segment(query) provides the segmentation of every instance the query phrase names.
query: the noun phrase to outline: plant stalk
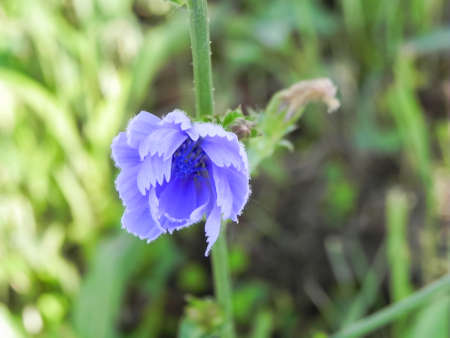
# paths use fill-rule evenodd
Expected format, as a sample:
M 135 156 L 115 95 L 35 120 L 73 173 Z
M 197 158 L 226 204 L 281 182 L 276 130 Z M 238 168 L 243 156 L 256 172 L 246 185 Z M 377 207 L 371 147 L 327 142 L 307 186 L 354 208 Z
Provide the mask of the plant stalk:
M 196 103 L 196 111 L 197 119 L 214 113 L 213 104 L 213 93 L 209 31 L 206 0 L 187 0 L 189 10 L 190 20 L 191 50 L 192 49 L 194 79 Z M 220 337 L 223 338 L 235 338 L 232 308 L 232 296 L 230 276 L 228 262 L 228 255 L 226 239 L 225 222 L 223 222 L 221 232 L 217 240 L 212 249 L 212 265 L 216 298 L 218 303 L 222 308 L 224 312 L 224 323 Z
M 222 222 L 222 226 L 221 233 L 218 238 L 212 249 L 212 265 L 214 280 L 215 291 L 217 300 L 224 312 L 224 323 L 221 334 L 221 338 L 234 338 L 235 336 L 233 319 L 232 298 L 232 293 L 231 284 L 228 261 L 228 255 L 226 239 L 226 222 Z
M 211 58 L 209 31 L 207 11 L 207 0 L 188 0 L 187 2 L 190 14 L 190 27 L 191 45 L 193 61 L 193 67 L 197 117 L 202 117 L 213 113 L 213 88 L 212 81 Z

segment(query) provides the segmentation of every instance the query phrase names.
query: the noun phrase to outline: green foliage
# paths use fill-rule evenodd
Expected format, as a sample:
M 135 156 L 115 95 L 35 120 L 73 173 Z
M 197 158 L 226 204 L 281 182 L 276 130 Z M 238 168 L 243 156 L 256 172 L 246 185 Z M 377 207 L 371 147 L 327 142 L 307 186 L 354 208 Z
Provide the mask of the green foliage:
M 14 306 L 20 316 L 23 305 L 35 302 L 44 322 L 44 329 L 54 336 L 71 336 L 75 330 L 78 336 L 112 337 L 117 335 L 115 327 L 128 283 L 131 276 L 150 264 L 149 253 L 155 256 L 158 250 L 152 251 L 144 244 L 123 234 L 108 245 L 98 247 L 99 233 L 112 225 L 116 228 L 122 207 L 112 192 L 113 174 L 109 160 L 109 144 L 127 116 L 138 108 L 146 97 L 148 87 L 158 70 L 171 56 L 186 48 L 188 35 L 183 26 L 186 21 L 184 16 L 174 18 L 153 29 L 146 29 L 138 24 L 128 3 L 120 1 L 99 3 L 95 10 L 89 1 L 77 1 L 67 12 L 59 2 L 35 1 L 7 1 L 0 4 L 0 12 L 7 14 L 1 28 L 2 42 L 0 49 L 0 93 L 5 103 L 1 117 L 2 169 L 1 207 L 3 211 L 0 226 L 14 241 L 7 240 L 0 245 L 6 256 L 0 268 L 2 272 L 1 289 L 13 284 L 20 296 Z M 85 265 L 95 257 L 80 286 L 80 271 L 74 261 Z M 74 330 L 67 326 L 69 317 L 75 317 Z M 175 251 L 171 251 L 166 257 L 174 257 Z
M 255 338 L 266 338 L 271 337 L 273 325 L 273 314 L 268 310 L 260 310 L 255 317 L 253 328 L 250 337 Z
M 411 293 L 410 276 L 410 254 L 408 244 L 408 238 L 406 229 L 406 225 L 408 221 L 409 204 L 407 195 L 403 191 L 393 189 L 388 193 L 386 210 L 387 224 L 387 249 L 388 261 L 390 265 L 391 277 L 391 292 L 393 301 L 398 301 L 406 297 Z
M 196 293 L 204 291 L 207 289 L 207 285 L 208 277 L 205 271 L 201 265 L 194 263 L 190 263 L 183 267 L 179 273 L 178 280 L 178 284 L 181 289 L 187 292 L 196 292 Z
M 0 304 L 0 320 L 2 327 L 2 334 L 3 334 L 8 337 L 14 338 L 18 338 L 25 337 L 25 333 L 23 331 L 20 327 L 18 322 L 16 318 L 13 317 L 10 313 L 10 312 L 6 306 L 2 304 Z
M 248 255 L 246 253 L 243 248 L 236 246 L 235 247 L 231 247 L 231 249 L 229 253 L 229 260 L 230 272 L 233 274 L 238 274 L 243 272 L 247 270 L 250 262 L 249 261 Z
M 187 298 L 188 303 L 185 310 L 186 313 L 184 318 L 181 323 L 178 335 L 179 338 L 197 337 L 202 338 L 216 337 L 220 329 L 224 324 L 224 316 L 221 309 L 214 300 L 207 298 L 203 299 L 192 297 Z
M 373 336 L 444 337 L 448 330 L 448 296 L 426 298 L 404 311 L 405 302 L 423 294 L 420 287 L 444 274 L 448 259 L 441 253 L 446 246 L 443 225 L 448 223 L 448 183 L 450 175 L 450 145 L 448 113 L 448 64 L 449 34 L 447 6 L 444 0 L 316 1 L 210 1 L 210 8 L 215 114 L 201 119 L 223 124 L 228 130 L 246 129 L 241 140 L 246 144 L 253 173 L 253 196 L 239 224 L 231 226 L 230 268 L 234 281 L 233 305 L 240 337 L 322 337 L 331 332 L 369 325 Z M 200 259 L 201 226 L 148 245 L 119 230 L 122 207 L 112 185 L 116 174 L 111 162 L 109 148 L 112 137 L 125 127 L 127 119 L 143 108 L 162 115 L 176 106 L 194 113 L 188 22 L 185 0 L 3 0 L 0 7 L 0 336 L 17 337 L 149 337 L 172 336 L 189 337 L 213 337 L 221 325 L 221 311 L 215 302 L 203 298 L 189 301 L 182 318 L 183 297 L 187 292 L 199 297 L 214 293 L 207 260 Z M 339 87 L 340 110 L 332 115 L 325 114 L 322 105 L 302 105 L 291 111 L 281 93 L 295 82 L 327 76 Z M 374 325 L 370 316 L 384 306 L 391 306 Z
M 237 108 L 229 111 L 225 113 L 220 122 L 223 127 L 226 128 L 230 127 L 236 120 L 240 119 L 244 119 L 245 117 L 240 106 Z
M 387 234 L 387 255 L 391 273 L 390 280 L 390 289 L 392 301 L 395 302 L 407 297 L 411 292 L 410 274 L 410 255 L 408 243 L 408 238 L 406 230 L 406 225 L 408 221 L 409 206 L 408 199 L 405 193 L 397 189 L 392 189 L 388 194 L 386 202 Z M 406 322 L 400 320 L 395 326 L 395 336 L 403 336 L 405 331 Z
M 371 266 L 365 266 L 366 262 L 363 263 L 363 279 L 361 282 L 361 287 L 356 296 L 352 300 L 341 322 L 341 326 L 345 327 L 364 316 L 374 304 L 377 300 L 377 297 L 380 291 L 382 281 L 386 270 L 384 258 L 384 244 L 378 250 L 374 261 Z M 356 255 L 360 252 L 353 252 L 352 254 Z M 356 264 L 355 264 L 355 270 L 357 269 Z
M 251 318 L 254 312 L 260 304 L 264 303 L 266 297 L 268 292 L 267 288 L 264 284 L 256 282 L 249 282 L 234 290 L 233 299 L 233 311 L 234 315 L 239 321 L 246 322 Z
M 445 275 L 438 280 L 430 284 L 426 287 L 416 292 L 408 297 L 381 310 L 354 323 L 347 328 L 339 332 L 332 336 L 334 338 L 339 338 L 359 336 L 369 333 L 387 324 L 405 316 L 407 314 L 421 306 L 426 305 L 431 300 L 436 297 L 444 295 L 446 297 L 450 288 L 450 275 Z M 439 330 L 446 327 L 439 326 Z
M 126 284 L 141 268 L 154 266 L 156 261 L 163 259 L 165 264 L 158 267 L 166 267 L 158 274 L 158 268 L 148 282 L 148 291 L 156 297 L 161 291 L 161 287 L 167 282 L 167 274 L 171 272 L 175 266 L 177 255 L 174 247 L 168 243 L 166 238 L 155 243 L 156 247 L 151 248 L 144 242 L 125 234 L 121 234 L 100 245 L 89 269 L 89 272 L 81 288 L 74 310 L 74 322 L 76 330 L 81 337 L 115 337 L 119 335 L 116 331 L 114 324 L 117 320 L 125 291 Z
M 331 163 L 326 169 L 326 177 L 328 182 L 328 189 L 326 199 L 327 209 L 329 213 L 329 217 L 334 220 L 334 223 L 338 223 L 346 218 L 350 212 L 352 212 L 354 207 L 357 194 L 355 186 L 345 175 L 340 165 Z
M 433 302 L 420 311 L 416 317 L 415 321 L 406 337 L 411 338 L 416 338 L 428 336 L 439 338 L 447 338 L 450 331 L 448 316 L 450 312 L 450 300 L 448 296 L 444 296 L 434 300 Z

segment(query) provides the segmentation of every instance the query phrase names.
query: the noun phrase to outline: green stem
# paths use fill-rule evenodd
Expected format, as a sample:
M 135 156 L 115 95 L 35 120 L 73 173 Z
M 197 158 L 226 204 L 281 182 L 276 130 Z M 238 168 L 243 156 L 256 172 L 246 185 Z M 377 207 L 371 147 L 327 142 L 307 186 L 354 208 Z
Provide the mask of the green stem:
M 193 61 L 193 66 L 195 90 L 197 117 L 202 117 L 208 115 L 213 114 L 213 94 L 212 96 L 213 87 L 212 83 L 211 56 L 207 10 L 207 0 L 188 0 L 187 2 L 190 13 L 190 27 L 191 45 Z
M 226 224 L 224 221 L 222 227 L 222 231 L 212 249 L 212 266 L 213 270 L 215 291 L 217 300 L 224 312 L 224 318 L 225 316 L 224 325 L 222 331 L 221 338 L 235 338 L 233 319 L 232 304 L 232 297 L 231 285 L 228 261 L 228 255 L 226 239 Z
M 408 297 L 381 310 L 372 315 L 365 318 L 353 324 L 334 335 L 330 338 L 338 338 L 363 336 L 389 323 L 415 309 L 428 301 L 439 293 L 450 289 L 450 274 L 448 274 Z
M 194 76 L 197 117 L 201 117 L 213 114 L 213 91 L 212 80 L 211 57 L 207 11 L 207 0 L 188 0 L 187 2 L 190 14 L 190 29 Z M 235 338 L 233 321 L 232 304 L 232 295 L 228 261 L 228 256 L 226 240 L 225 223 L 223 223 L 221 233 L 218 238 L 212 249 L 212 266 L 214 278 L 214 284 L 217 301 L 224 311 L 225 320 L 221 334 L 221 338 Z

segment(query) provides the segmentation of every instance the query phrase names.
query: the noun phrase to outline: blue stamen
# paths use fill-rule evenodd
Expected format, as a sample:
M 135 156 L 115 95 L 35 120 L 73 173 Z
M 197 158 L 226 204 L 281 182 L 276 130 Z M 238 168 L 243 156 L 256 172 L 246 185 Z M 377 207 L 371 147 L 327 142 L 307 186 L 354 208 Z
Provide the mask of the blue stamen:
M 172 158 L 172 176 L 179 178 L 195 177 L 200 176 L 206 171 L 206 166 L 205 161 L 207 157 L 205 153 L 198 144 L 189 138 L 177 149 Z

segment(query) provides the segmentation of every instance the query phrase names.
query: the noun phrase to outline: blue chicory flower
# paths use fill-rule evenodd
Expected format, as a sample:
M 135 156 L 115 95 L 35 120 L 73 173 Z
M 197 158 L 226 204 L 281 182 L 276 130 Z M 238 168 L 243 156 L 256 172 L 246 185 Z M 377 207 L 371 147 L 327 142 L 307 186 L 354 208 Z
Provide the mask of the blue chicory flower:
M 143 111 L 131 120 L 126 131 L 118 134 L 112 142 L 112 156 L 116 165 L 121 171 L 114 184 L 125 207 L 121 226 L 131 233 L 150 242 L 166 232 L 172 232 L 199 222 L 206 216 L 205 230 L 207 239 L 206 257 L 219 235 L 222 218 L 236 221 L 246 203 L 250 192 L 248 164 L 246 152 L 234 133 L 225 131 L 222 126 L 210 123 L 191 122 L 184 112 L 175 110 L 161 119 L 154 115 Z

